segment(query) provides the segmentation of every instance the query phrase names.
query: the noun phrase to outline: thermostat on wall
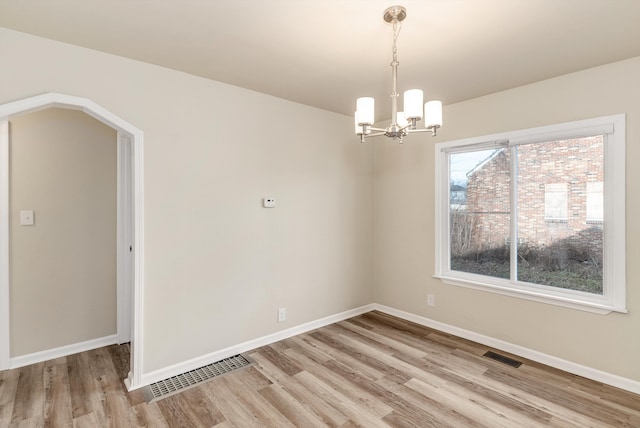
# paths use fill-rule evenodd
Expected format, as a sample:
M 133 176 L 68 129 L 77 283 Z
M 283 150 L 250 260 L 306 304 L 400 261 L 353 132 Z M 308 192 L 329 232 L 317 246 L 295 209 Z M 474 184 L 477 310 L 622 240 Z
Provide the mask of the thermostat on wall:
M 263 206 L 266 208 L 272 208 L 276 207 L 276 202 L 275 198 L 268 198 L 268 197 L 263 199 Z

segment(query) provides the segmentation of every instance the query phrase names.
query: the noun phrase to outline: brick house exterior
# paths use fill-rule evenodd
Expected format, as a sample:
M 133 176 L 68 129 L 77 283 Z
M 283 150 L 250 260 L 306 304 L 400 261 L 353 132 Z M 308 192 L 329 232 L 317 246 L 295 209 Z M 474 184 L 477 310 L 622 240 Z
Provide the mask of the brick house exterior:
M 546 246 L 561 240 L 602 254 L 603 235 L 602 212 L 603 153 L 604 147 L 602 135 L 534 144 L 518 145 L 518 242 L 536 246 Z M 466 216 L 473 224 L 473 241 L 482 245 L 480 249 L 495 248 L 509 243 L 510 149 L 506 148 L 495 152 L 487 159 L 467 174 Z

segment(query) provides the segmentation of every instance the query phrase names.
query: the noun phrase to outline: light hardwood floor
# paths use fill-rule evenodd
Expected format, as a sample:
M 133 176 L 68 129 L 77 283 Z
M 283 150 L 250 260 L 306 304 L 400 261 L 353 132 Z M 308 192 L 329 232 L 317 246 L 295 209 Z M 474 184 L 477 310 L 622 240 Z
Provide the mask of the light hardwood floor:
M 254 350 L 247 354 L 258 363 L 150 404 L 145 403 L 140 390 L 127 394 L 122 382 L 127 370 L 129 355 L 128 346 L 112 346 L 0 373 L 0 427 L 109 427 L 194 427 L 292 427 L 374 427 L 383 426 L 406 427 L 640 427 L 640 396 L 512 356 L 524 363 L 517 369 L 482 356 L 489 348 L 377 312 L 373 312 Z

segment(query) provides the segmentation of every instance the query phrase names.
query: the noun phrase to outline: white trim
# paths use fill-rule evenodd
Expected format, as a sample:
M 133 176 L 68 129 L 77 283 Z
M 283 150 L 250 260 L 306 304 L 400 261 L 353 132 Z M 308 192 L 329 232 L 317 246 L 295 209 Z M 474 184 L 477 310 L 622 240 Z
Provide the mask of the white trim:
M 638 394 L 640 394 L 640 382 L 569 361 L 528 348 L 468 330 L 380 304 L 374 303 L 329 316 L 233 346 L 151 372 L 143 375 L 140 381 L 134 389 L 192 370 L 234 355 L 248 351 L 366 313 L 375 310 L 427 327 L 503 351 L 580 376 Z M 17 368 L 22 366 L 118 343 L 116 334 L 102 338 L 19 357 L 12 359 L 12 368 Z
M 137 388 L 140 383 L 143 366 L 143 325 L 144 249 L 144 200 L 143 135 L 142 131 L 87 98 L 78 97 L 54 93 L 48 93 L 0 105 L 0 121 L 7 120 L 12 116 L 24 114 L 52 107 L 79 110 L 118 131 L 119 135 L 127 135 L 131 140 L 133 158 L 130 166 L 132 170 L 133 202 L 133 285 L 130 315 L 131 359 L 131 371 L 126 382 L 128 388 Z M 8 158 L 4 166 L 8 151 L 8 133 L 0 133 L 0 189 L 0 238 L 4 238 L 0 244 L 0 268 L 3 268 L 0 277 L 0 370 L 8 368 L 9 361 L 3 356 L 10 355 L 10 337 L 9 333 L 10 317 L 9 311 L 3 307 L 8 304 L 9 298 L 8 269 L 8 251 L 3 251 L 4 243 L 8 242 L 8 184 L 1 180 L 7 172 Z M 124 338 L 128 336 L 127 332 L 118 331 L 117 338 Z M 118 322 L 118 328 L 127 328 L 125 322 Z
M 10 366 L 10 351 L 9 347 L 3 344 L 10 344 L 10 314 L 9 261 L 9 176 L 9 124 L 6 119 L 0 122 L 0 370 L 8 369 Z
M 50 360 L 103 347 L 112 345 L 117 343 L 117 335 L 111 335 L 100 338 L 90 340 L 74 344 L 59 347 L 29 354 L 17 357 L 11 358 L 11 364 L 10 368 L 13 369 Z
M 374 303 L 313 321 L 223 349 L 205 355 L 144 374 L 141 382 L 135 389 L 206 365 L 237 354 L 245 352 L 297 335 L 301 334 L 375 310 L 412 322 L 507 352 L 574 374 L 635 393 L 640 395 L 640 382 L 579 364 L 508 342 L 427 318 L 380 304 Z
M 622 114 L 614 117 L 615 134 L 605 136 L 604 148 L 605 152 L 604 177 L 603 189 L 604 193 L 603 208 L 605 234 L 613 239 L 605 239 L 604 246 L 604 280 L 606 284 L 617 284 L 609 288 L 611 301 L 626 313 L 626 165 L 626 115 Z M 625 184 L 616 189 L 621 183 Z
M 588 136 L 598 134 L 608 135 L 614 132 L 624 131 L 624 126 L 620 129 L 620 117 L 625 118 L 624 113 L 607 116 L 525 129 L 505 132 L 476 137 L 471 137 L 438 143 L 436 145 L 436 154 L 441 151 L 456 152 L 460 150 L 465 151 L 473 146 L 479 149 L 486 148 L 499 147 L 507 143 L 511 145 L 518 145 L 565 138 Z
M 533 284 L 526 288 L 515 290 L 510 286 L 502 286 L 498 285 L 499 281 L 509 285 L 509 280 L 494 281 L 495 283 L 484 282 L 478 281 L 477 276 L 472 274 L 467 274 L 461 273 L 459 277 L 437 276 L 433 277 L 439 279 L 445 283 L 451 285 L 459 286 L 481 291 L 489 291 L 498 294 L 547 304 L 604 315 L 611 313 L 612 311 L 608 306 L 595 304 L 588 304 L 583 301 L 571 297 L 571 294 L 578 295 L 583 293 L 570 290 L 566 290 L 566 295 L 562 296 L 555 295 L 550 297 L 544 293 L 544 288 Z M 470 279 L 464 279 L 464 275 L 469 275 Z M 627 311 L 617 311 L 623 313 Z
M 569 361 L 528 348 L 478 333 L 407 312 L 379 304 L 373 304 L 373 309 L 412 322 L 488 346 L 497 349 L 514 354 L 533 361 L 599 382 L 635 393 L 640 395 L 640 382 L 627 378 Z
M 131 358 L 130 363 L 131 369 L 125 382 L 126 387 L 130 390 L 141 386 L 143 369 L 144 295 L 145 274 L 144 269 L 144 160 L 143 137 L 142 131 L 136 129 L 133 134 L 133 222 L 133 290 L 131 305 Z
M 519 239 L 518 232 L 519 217 L 518 194 L 519 191 L 517 178 L 519 173 L 518 168 L 518 159 L 516 147 L 512 146 L 509 148 L 510 168 L 511 177 L 510 182 L 510 198 L 509 205 L 511 209 L 510 217 L 516 221 L 510 220 L 510 278 L 517 278 L 518 260 L 518 243 Z M 451 270 L 450 265 L 447 270 Z M 546 208 L 546 199 L 545 201 L 545 210 Z M 448 254 L 451 254 L 449 250 Z
M 361 307 L 342 312 L 271 334 L 198 357 L 151 372 L 143 374 L 141 385 L 137 385 L 140 387 L 184 373 L 204 366 L 231 356 L 245 352 L 294 336 L 304 333 L 372 311 L 375 305 L 370 304 Z
M 55 93 L 44 94 L 0 105 L 0 120 L 5 120 L 12 116 L 25 114 L 53 107 L 79 110 L 112 128 L 132 134 L 136 131 L 140 132 L 136 127 L 115 115 L 94 102 L 87 98 Z
M 131 301 L 133 277 L 132 252 L 130 248 L 133 244 L 132 229 L 133 225 L 132 190 L 132 169 L 131 165 L 132 155 L 132 138 L 118 131 L 117 140 L 117 248 L 117 335 L 119 344 L 131 341 Z
M 613 124 L 616 120 L 616 115 L 604 117 L 571 122 L 564 126 L 564 124 L 559 124 L 518 131 L 510 133 L 509 141 L 509 145 L 519 145 L 544 142 L 569 138 L 576 138 L 585 137 L 602 134 L 607 135 L 614 133 L 614 126 Z

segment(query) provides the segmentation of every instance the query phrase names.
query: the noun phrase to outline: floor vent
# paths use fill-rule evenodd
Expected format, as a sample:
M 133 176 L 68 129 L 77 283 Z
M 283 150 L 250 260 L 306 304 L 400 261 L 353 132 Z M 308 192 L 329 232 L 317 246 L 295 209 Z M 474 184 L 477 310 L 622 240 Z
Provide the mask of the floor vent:
M 506 364 L 515 368 L 518 368 L 522 363 L 522 362 L 512 359 L 503 355 L 498 354 L 491 351 L 487 351 L 483 356 L 490 358 L 501 363 Z
M 147 403 L 159 400 L 180 392 L 214 378 L 237 370 L 252 365 L 253 361 L 242 355 L 236 355 L 190 371 L 149 385 L 143 388 L 144 397 Z

